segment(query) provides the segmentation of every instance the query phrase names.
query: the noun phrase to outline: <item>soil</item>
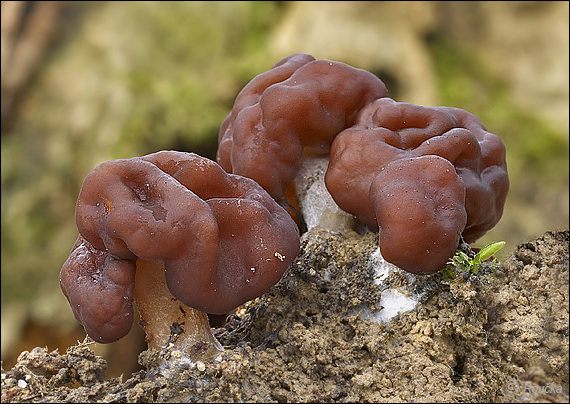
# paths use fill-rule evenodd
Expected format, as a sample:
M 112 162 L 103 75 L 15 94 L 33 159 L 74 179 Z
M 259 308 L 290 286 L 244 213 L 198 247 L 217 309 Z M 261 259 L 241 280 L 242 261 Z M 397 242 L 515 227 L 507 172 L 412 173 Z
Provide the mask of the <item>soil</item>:
M 209 363 L 188 364 L 174 360 L 161 366 L 158 351 L 150 350 L 141 353 L 138 360 L 145 368 L 123 381 L 119 378 L 105 379 L 106 362 L 93 354 L 88 340 L 69 348 L 65 354 L 40 348 L 23 352 L 13 368 L 2 372 L 2 402 L 376 402 L 380 401 L 491 402 L 568 402 L 569 379 L 569 266 L 568 231 L 548 232 L 536 240 L 522 244 L 503 262 L 488 262 L 481 266 L 478 274 L 470 277 L 461 273 L 452 281 L 442 273 L 412 277 L 395 270 L 381 283 L 374 282 L 376 273 L 370 257 L 377 247 L 377 233 L 334 233 L 316 227 L 303 235 L 301 252 L 281 281 L 262 297 L 252 302 L 215 332 L 225 350 L 219 358 Z M 415 309 L 399 314 L 388 322 L 375 322 L 370 313 L 381 311 L 381 295 L 394 288 L 420 298 Z

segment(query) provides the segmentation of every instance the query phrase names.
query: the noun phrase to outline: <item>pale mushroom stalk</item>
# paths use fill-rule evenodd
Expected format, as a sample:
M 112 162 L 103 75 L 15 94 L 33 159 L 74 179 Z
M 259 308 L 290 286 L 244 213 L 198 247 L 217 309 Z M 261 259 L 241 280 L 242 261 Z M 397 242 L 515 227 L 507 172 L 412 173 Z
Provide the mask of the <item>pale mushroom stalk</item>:
M 300 207 L 301 213 L 309 230 L 317 226 L 325 228 L 329 230 L 342 232 L 351 231 L 358 227 L 358 222 L 356 217 L 342 210 L 333 199 L 325 185 L 324 178 L 329 162 L 329 156 L 309 156 L 301 157 L 299 171 L 295 177 L 294 182 L 296 197 Z
M 165 281 L 165 269 L 162 261 L 156 260 L 151 261 L 138 258 L 136 265 L 136 270 L 134 296 L 134 300 L 141 318 L 141 325 L 145 332 L 148 347 L 158 350 L 168 350 L 172 356 L 177 350 L 183 356 L 189 358 L 193 362 L 199 361 L 208 362 L 216 358 L 224 349 L 212 333 L 207 314 L 183 304 L 170 293 Z
M 133 299 L 138 308 L 149 347 L 160 351 L 161 362 L 177 359 L 193 362 L 207 362 L 215 358 L 223 349 L 212 333 L 206 313 L 224 314 L 264 293 L 279 280 L 299 251 L 300 243 L 297 225 L 289 215 L 261 186 L 250 179 L 226 173 L 217 163 L 192 153 L 162 151 L 150 155 L 106 162 L 96 167 L 85 179 L 76 206 L 76 223 L 80 234 L 60 273 L 60 285 L 77 319 L 94 340 L 101 343 L 111 343 L 125 336 L 131 328 L 133 321 Z

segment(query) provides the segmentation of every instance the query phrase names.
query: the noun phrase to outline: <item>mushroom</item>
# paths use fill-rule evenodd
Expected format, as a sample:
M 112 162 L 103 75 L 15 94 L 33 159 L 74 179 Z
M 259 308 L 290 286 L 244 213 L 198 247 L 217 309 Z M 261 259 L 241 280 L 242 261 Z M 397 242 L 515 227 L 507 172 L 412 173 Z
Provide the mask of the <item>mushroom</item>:
M 411 273 L 432 272 L 440 270 L 457 249 L 461 235 L 467 221 L 467 215 L 464 204 L 465 196 L 465 188 L 451 163 L 444 158 L 434 155 L 398 159 L 388 164 L 385 169 L 378 174 L 370 186 L 369 199 L 379 225 L 379 245 L 381 254 L 385 260 Z
M 219 133 L 218 161 L 225 170 L 254 179 L 283 206 L 291 199 L 299 204 L 304 216 L 311 210 L 309 204 L 324 206 L 309 225 L 337 226 L 341 229 L 358 229 L 349 218 L 340 216 L 334 204 L 372 229 L 379 231 L 380 251 L 393 263 L 410 272 L 434 272 L 443 267 L 458 246 L 461 238 L 470 243 L 478 239 L 497 223 L 501 216 L 509 186 L 504 146 L 499 137 L 489 132 L 475 116 L 461 109 L 445 107 L 423 107 L 390 99 L 382 81 L 372 74 L 340 63 L 315 59 L 307 54 L 294 54 L 282 60 L 269 70 L 255 77 L 239 94 Z M 293 182 L 297 188 L 294 196 L 290 191 Z M 324 172 L 324 186 L 320 186 L 322 175 L 316 172 Z M 311 170 L 316 173 L 315 177 L 306 174 Z M 300 171 L 307 181 L 299 180 Z
M 359 111 L 368 103 L 378 98 L 387 96 L 387 90 L 383 82 L 372 73 L 337 62 L 318 60 L 307 54 L 295 54 L 281 60 L 269 70 L 255 77 L 238 94 L 233 107 L 220 128 L 217 161 L 227 171 L 254 179 L 278 201 L 282 202 L 288 187 L 292 182 L 299 169 L 299 161 L 303 154 L 327 156 L 336 135 L 353 124 Z
M 380 233 L 379 245 L 382 255 L 389 261 L 410 272 L 434 272 L 442 268 L 458 246 L 461 235 L 468 244 L 479 238 L 497 223 L 501 217 L 509 185 L 505 156 L 505 148 L 499 137 L 489 132 L 475 116 L 461 109 L 446 107 L 424 107 L 396 101 L 386 97 L 374 101 L 362 109 L 354 125 L 339 134 L 332 144 L 329 164 L 325 178 L 327 188 L 338 205 Z
M 133 297 L 139 311 L 149 347 L 160 349 L 170 342 L 194 361 L 212 359 L 222 348 L 211 332 L 206 313 L 224 314 L 244 303 L 261 295 L 277 282 L 299 251 L 299 235 L 297 226 L 286 211 L 273 200 L 267 192 L 251 179 L 227 173 L 215 162 L 192 153 L 164 151 L 145 156 L 111 161 L 100 164 L 85 178 L 76 206 L 76 223 L 80 234 L 60 273 L 60 285 L 72 308 L 76 318 L 95 341 L 103 343 L 113 342 L 127 334 L 133 322 Z

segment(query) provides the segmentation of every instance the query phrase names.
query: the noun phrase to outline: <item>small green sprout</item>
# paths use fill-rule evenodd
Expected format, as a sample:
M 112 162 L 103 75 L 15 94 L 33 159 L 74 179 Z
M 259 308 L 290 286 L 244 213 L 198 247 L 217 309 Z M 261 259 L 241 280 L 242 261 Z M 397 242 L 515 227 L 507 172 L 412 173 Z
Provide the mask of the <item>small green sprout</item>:
M 449 268 L 442 270 L 445 276 L 450 279 L 455 279 L 457 271 L 465 273 L 469 273 L 469 277 L 478 274 L 479 270 L 479 265 L 484 261 L 490 258 L 506 244 L 505 241 L 493 242 L 482 248 L 479 252 L 475 254 L 473 258 L 470 258 L 465 252 L 458 250 L 448 263 L 455 268 Z

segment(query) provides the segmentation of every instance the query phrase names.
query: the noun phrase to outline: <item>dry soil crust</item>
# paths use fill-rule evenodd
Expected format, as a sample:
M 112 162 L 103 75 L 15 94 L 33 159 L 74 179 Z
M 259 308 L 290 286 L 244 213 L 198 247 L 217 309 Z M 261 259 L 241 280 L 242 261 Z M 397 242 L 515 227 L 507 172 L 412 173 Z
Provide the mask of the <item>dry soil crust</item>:
M 441 274 L 419 276 L 412 284 L 402 273 L 392 273 L 382 286 L 372 283 L 375 273 L 369 257 L 376 248 L 377 235 L 373 233 L 341 235 L 316 228 L 303 235 L 301 252 L 281 281 L 263 297 L 249 304 L 243 315 L 216 332 L 226 349 L 219 360 L 200 366 L 180 365 L 173 361 L 169 368 L 158 367 L 157 351 L 144 351 L 139 359 L 146 369 L 136 373 L 123 382 L 118 379 L 104 381 L 106 362 L 94 355 L 87 344 L 72 346 L 63 355 L 40 348 L 22 354 L 14 368 L 2 374 L 2 402 L 301 402 L 446 401 L 506 402 L 521 401 L 568 402 L 569 352 L 568 231 L 546 233 L 536 240 L 520 245 L 507 261 L 493 268 L 489 267 L 467 280 L 460 276 L 450 282 Z M 380 309 L 380 296 L 388 287 L 422 295 L 416 309 L 397 316 L 391 322 L 378 324 L 365 318 L 364 313 Z

